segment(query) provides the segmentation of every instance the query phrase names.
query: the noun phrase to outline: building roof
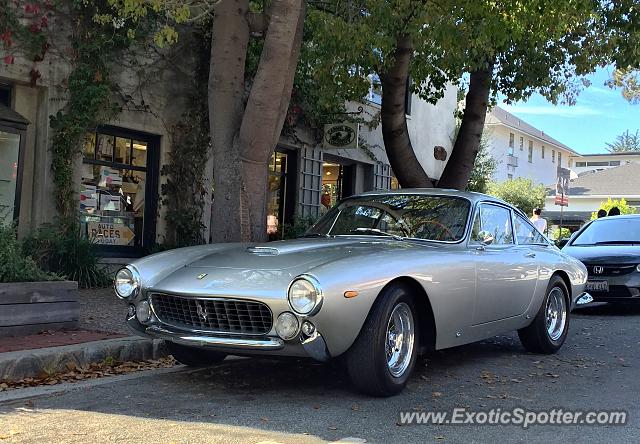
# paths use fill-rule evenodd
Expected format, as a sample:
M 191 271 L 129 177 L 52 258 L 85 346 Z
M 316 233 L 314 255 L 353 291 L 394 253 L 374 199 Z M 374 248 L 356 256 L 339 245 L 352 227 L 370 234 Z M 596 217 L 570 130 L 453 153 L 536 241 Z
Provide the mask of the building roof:
M 491 111 L 489 117 L 488 124 L 502 123 L 506 126 L 510 127 L 545 141 L 550 144 L 558 146 L 566 150 L 575 155 L 579 155 L 576 151 L 548 135 L 507 111 L 499 106 L 495 106 Z
M 635 163 L 632 163 L 621 166 L 607 169 L 578 177 L 570 182 L 569 199 L 573 196 L 607 195 L 613 197 L 635 196 L 640 195 L 640 164 Z M 555 185 L 549 188 L 549 195 L 555 194 Z
M 591 157 L 612 156 L 640 156 L 640 151 L 628 151 L 624 152 L 610 152 L 606 153 L 584 154 L 576 154 L 572 157 Z

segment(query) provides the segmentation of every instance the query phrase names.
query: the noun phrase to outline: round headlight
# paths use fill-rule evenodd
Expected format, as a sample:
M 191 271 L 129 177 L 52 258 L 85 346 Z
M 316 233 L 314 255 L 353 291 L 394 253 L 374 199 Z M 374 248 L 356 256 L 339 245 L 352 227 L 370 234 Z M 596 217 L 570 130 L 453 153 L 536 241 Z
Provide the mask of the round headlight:
M 638 264 L 636 268 L 637 271 L 640 272 L 640 264 Z
M 278 336 L 284 340 L 288 340 L 294 338 L 298 331 L 299 323 L 297 317 L 293 313 L 289 312 L 284 312 L 278 316 L 276 323 L 275 329 Z
M 138 275 L 128 268 L 123 268 L 118 271 L 115 278 L 114 284 L 114 288 L 116 293 L 119 297 L 124 299 L 132 297 L 137 291 L 140 285 Z
M 306 278 L 298 278 L 291 283 L 288 293 L 288 298 L 291 306 L 297 313 L 305 315 L 311 313 L 318 305 L 321 301 L 321 292 L 317 285 Z

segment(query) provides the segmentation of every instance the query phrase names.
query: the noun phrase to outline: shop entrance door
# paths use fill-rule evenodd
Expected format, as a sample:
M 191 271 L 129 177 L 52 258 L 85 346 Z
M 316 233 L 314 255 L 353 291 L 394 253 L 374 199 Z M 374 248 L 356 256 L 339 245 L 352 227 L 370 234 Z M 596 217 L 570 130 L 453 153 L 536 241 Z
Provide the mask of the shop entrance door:
M 334 160 L 326 155 L 323 163 L 321 205 L 321 211 L 325 211 L 333 206 L 339 201 L 354 194 L 355 190 L 355 181 L 356 165 L 344 163 L 338 160 Z

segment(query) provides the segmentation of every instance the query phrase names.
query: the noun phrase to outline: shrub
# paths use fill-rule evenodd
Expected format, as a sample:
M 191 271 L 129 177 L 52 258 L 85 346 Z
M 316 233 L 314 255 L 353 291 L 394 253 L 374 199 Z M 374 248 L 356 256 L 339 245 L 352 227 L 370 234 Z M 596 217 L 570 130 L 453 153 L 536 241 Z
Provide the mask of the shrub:
M 79 226 L 67 227 L 64 231 L 54 225 L 45 225 L 39 229 L 32 235 L 24 240 L 23 247 L 24 252 L 33 258 L 42 269 L 64 276 L 68 279 L 78 281 L 80 288 L 94 288 L 108 286 L 112 280 L 110 275 L 105 267 L 100 265 L 95 250 L 95 245 L 81 234 Z
M 612 208 L 617 206 L 620 210 L 620 214 L 635 214 L 636 212 L 635 207 L 629 206 L 624 198 L 612 200 L 610 196 L 607 201 L 601 202 L 598 209 L 592 213 L 591 220 L 597 219 L 598 210 L 603 209 L 608 212 Z
M 521 178 L 517 178 L 499 183 L 490 183 L 488 194 L 499 198 L 517 207 L 527 215 L 531 214 L 534 208 L 543 208 L 546 196 L 546 191 L 543 185 L 534 185 L 531 179 Z
M 302 236 L 317 220 L 317 218 L 309 217 L 301 217 L 295 216 L 292 223 L 288 223 L 284 225 L 282 239 L 294 239 Z
M 15 228 L 10 226 L 5 226 L 0 224 L 0 282 L 4 283 L 13 282 L 30 282 L 41 281 L 60 280 L 61 277 L 53 273 L 49 273 L 41 269 L 33 259 L 24 253 L 20 243 L 17 241 Z

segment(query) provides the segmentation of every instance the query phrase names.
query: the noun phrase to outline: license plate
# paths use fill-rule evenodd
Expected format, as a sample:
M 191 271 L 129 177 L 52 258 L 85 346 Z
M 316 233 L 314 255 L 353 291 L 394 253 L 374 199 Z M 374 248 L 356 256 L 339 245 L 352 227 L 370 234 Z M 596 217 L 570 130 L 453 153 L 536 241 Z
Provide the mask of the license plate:
M 585 287 L 586 292 L 587 291 L 593 291 L 608 292 L 609 290 L 608 281 L 588 281 Z

